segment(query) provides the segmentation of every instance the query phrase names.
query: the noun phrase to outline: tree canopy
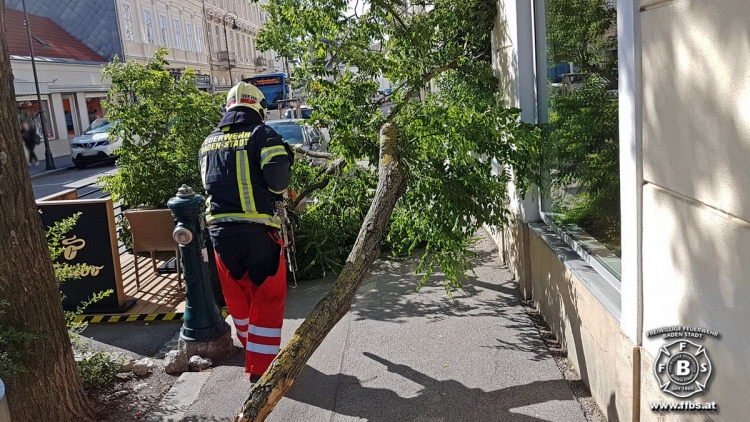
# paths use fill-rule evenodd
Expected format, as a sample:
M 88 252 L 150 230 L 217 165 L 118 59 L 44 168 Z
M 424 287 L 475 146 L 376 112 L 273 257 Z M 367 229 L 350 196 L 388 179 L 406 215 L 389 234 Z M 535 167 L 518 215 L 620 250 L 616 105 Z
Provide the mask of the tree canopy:
M 533 170 L 536 162 L 528 156 L 529 146 L 535 144 L 538 135 L 533 128 L 519 123 L 519 110 L 504 107 L 491 66 L 491 32 L 495 22 L 496 3 L 489 0 L 443 0 L 406 3 L 389 0 L 361 1 L 352 8 L 348 1 L 304 0 L 273 0 L 266 7 L 271 17 L 258 35 L 258 48 L 272 50 L 298 64 L 292 72 L 292 79 L 301 82 L 309 104 L 316 108 L 312 119 L 331 129 L 331 151 L 344 157 L 350 165 L 362 160 L 375 164 L 379 151 L 378 132 L 385 122 L 397 125 L 399 157 L 407 175 L 405 192 L 394 210 L 386 244 L 395 255 L 408 255 L 418 247 L 426 249 L 419 269 L 428 277 L 437 267 L 446 274 L 446 289 L 459 286 L 461 277 L 469 267 L 465 254 L 476 230 L 485 223 L 495 224 L 504 220 L 508 174 L 502 165 L 512 164 L 519 173 Z M 378 77 L 388 78 L 394 85 L 392 94 L 378 98 Z

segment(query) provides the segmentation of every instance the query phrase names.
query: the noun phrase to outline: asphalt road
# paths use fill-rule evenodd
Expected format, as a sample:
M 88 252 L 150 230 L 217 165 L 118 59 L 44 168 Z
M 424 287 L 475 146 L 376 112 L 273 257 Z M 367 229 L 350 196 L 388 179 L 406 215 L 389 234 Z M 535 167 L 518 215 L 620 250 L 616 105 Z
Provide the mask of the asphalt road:
M 80 170 L 73 167 L 63 171 L 54 173 L 37 179 L 32 182 L 34 193 L 36 199 L 56 193 L 67 189 L 78 188 L 97 181 L 100 176 L 113 173 L 115 171 L 115 165 L 105 164 L 96 165 Z

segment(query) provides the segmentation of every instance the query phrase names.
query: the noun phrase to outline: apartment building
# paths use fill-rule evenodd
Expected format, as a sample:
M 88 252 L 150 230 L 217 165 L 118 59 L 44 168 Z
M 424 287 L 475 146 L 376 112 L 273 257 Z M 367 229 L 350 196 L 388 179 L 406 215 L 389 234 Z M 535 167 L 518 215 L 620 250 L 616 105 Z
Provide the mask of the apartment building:
M 172 72 L 177 76 L 187 68 L 193 68 L 198 75 L 197 85 L 203 90 L 226 90 L 239 80 L 260 73 L 275 71 L 280 68 L 274 52 L 263 52 L 256 50 L 254 41 L 258 31 L 267 18 L 267 14 L 259 4 L 246 0 L 38 0 L 27 4 L 29 12 L 48 18 L 105 59 L 110 60 L 116 55 L 126 60 L 146 61 L 159 47 L 167 47 L 170 51 L 168 58 Z M 21 0 L 7 0 L 8 9 L 21 9 Z
M 103 102 L 110 85 L 102 80 L 102 66 L 106 60 L 47 18 L 31 14 L 29 16 L 41 101 L 37 97 L 23 12 L 7 9 L 5 15 L 7 43 L 14 80 L 15 99 L 19 122 L 27 121 L 42 135 L 40 110 L 44 111 L 45 125 L 51 151 L 54 157 L 69 155 L 69 145 L 72 138 L 82 133 L 95 118 L 104 116 Z M 44 147 L 43 143 L 35 149 L 36 157 L 44 157 Z

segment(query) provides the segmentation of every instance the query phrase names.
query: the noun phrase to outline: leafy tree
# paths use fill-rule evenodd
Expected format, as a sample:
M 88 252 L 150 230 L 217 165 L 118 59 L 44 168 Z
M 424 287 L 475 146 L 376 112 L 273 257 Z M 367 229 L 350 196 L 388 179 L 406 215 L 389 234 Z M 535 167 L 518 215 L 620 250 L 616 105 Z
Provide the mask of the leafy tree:
M 331 328 L 347 312 L 361 282 L 378 255 L 384 240 L 399 254 L 408 254 L 419 244 L 426 248 L 420 267 L 427 277 L 438 269 L 446 274 L 446 291 L 459 286 L 468 266 L 468 247 L 477 229 L 485 223 L 503 222 L 508 176 L 502 166 L 511 165 L 522 175 L 534 173 L 538 164 L 538 135 L 535 129 L 519 123 L 518 110 L 504 108 L 497 92 L 498 81 L 492 76 L 490 36 L 496 13 L 495 0 L 451 0 L 419 1 L 407 9 L 401 1 L 387 0 L 363 1 L 364 10 L 349 11 L 345 0 L 272 0 L 267 6 L 271 19 L 257 37 L 259 48 L 276 51 L 299 64 L 292 74 L 296 80 L 305 81 L 310 104 L 316 107 L 312 119 L 330 128 L 332 158 L 343 157 L 349 171 L 363 163 L 378 164 L 378 184 L 366 181 L 352 192 L 371 192 L 372 198 L 351 250 L 330 293 L 314 309 L 259 382 L 255 384 L 236 421 L 261 421 L 268 415 Z M 396 83 L 393 93 L 380 101 L 373 101 L 378 86 L 373 79 L 381 75 Z M 320 210 L 334 205 L 322 202 L 318 196 Z
M 198 90 L 195 84 L 196 77 L 193 69 L 187 69 L 178 80 L 167 71 L 167 48 L 160 48 L 145 66 L 133 60 L 125 63 L 116 58 L 104 68 L 103 77 L 112 81 L 106 104 L 108 120 L 116 123 L 110 136 L 123 138 L 122 147 L 118 149 L 118 173 L 103 178 L 105 190 L 112 193 L 113 201 L 121 200 L 128 206 L 165 208 L 167 201 L 184 182 L 199 192 L 202 188 L 197 158 L 198 151 L 208 133 L 218 124 L 221 116 L 221 98 Z
M 42 222 L 38 215 L 30 179 L 19 134 L 12 73 L 4 25 L 0 25 L 0 302 L 6 302 L 2 319 L 3 327 L 19 333 L 35 333 L 39 337 L 18 344 L 19 359 L 14 361 L 27 369 L 10 380 L 7 385 L 9 407 L 13 421 L 46 421 L 75 422 L 93 420 L 93 414 L 78 374 L 65 323 L 58 286 L 48 251 Z M 0 0 L 0 16 L 5 14 L 5 2 Z

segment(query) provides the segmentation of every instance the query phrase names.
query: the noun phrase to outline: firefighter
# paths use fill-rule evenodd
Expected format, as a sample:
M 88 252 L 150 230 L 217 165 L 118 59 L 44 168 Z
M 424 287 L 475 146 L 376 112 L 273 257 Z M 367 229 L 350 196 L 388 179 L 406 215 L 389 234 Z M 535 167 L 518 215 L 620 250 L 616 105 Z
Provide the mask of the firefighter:
M 216 261 L 223 293 L 239 339 L 246 351 L 245 370 L 253 383 L 263 374 L 279 351 L 286 293 L 286 269 L 283 245 L 279 232 L 281 222 L 275 211 L 275 203 L 289 186 L 294 156 L 292 150 L 273 129 L 264 124 L 268 106 L 263 94 L 257 87 L 241 82 L 228 91 L 226 111 L 217 129 L 206 138 L 199 152 L 199 160 L 203 184 L 208 194 L 206 220 L 216 256 Z

